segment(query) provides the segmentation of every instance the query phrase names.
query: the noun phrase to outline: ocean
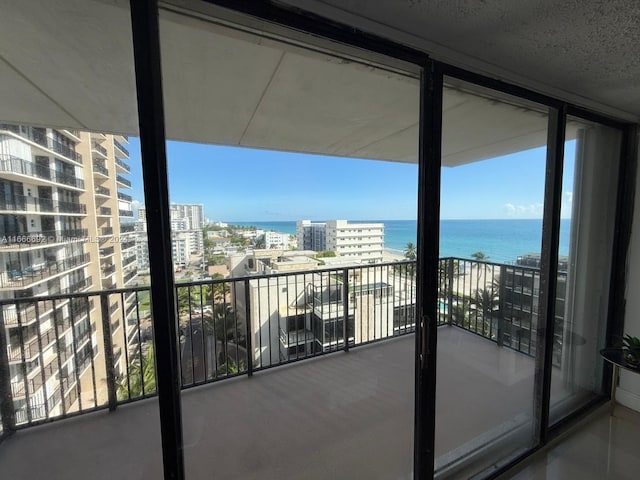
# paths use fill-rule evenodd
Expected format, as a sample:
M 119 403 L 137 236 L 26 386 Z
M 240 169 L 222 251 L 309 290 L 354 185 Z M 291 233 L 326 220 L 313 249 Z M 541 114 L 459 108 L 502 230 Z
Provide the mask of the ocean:
M 489 257 L 489 261 L 500 263 L 513 263 L 518 256 L 528 253 L 541 253 L 542 220 L 532 219 L 506 219 L 504 220 L 442 220 L 440 224 L 440 257 L 449 257 L 470 258 L 473 253 L 480 251 Z M 385 224 L 385 249 L 394 253 L 402 254 L 408 242 L 417 243 L 417 220 L 368 220 L 365 222 L 379 222 Z M 228 222 L 229 224 L 243 226 L 254 226 L 259 229 L 277 231 L 296 235 L 296 221 L 257 222 Z M 568 255 L 569 246 L 570 220 L 564 218 L 561 222 L 560 255 Z

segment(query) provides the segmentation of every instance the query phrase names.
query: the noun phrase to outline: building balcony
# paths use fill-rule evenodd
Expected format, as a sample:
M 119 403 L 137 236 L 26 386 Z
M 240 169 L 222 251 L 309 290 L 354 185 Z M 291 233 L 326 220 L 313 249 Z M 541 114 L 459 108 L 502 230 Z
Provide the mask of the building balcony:
M 39 198 L 30 196 L 14 195 L 13 197 L 0 199 L 0 212 L 13 213 L 17 212 L 24 213 L 54 215 L 61 214 L 68 215 L 86 215 L 86 205 L 81 203 L 61 201 L 48 198 Z
M 110 207 L 101 207 L 97 208 L 97 215 L 100 216 L 111 216 L 111 213 L 112 211 Z
M 124 234 L 125 233 L 131 233 L 135 231 L 135 225 L 132 223 L 121 223 L 120 226 L 120 232 Z
M 123 282 L 125 285 L 132 280 L 137 277 L 137 270 L 135 269 L 125 274 L 123 278 Z
M 126 188 L 131 188 L 131 182 L 127 179 L 120 175 L 116 175 L 116 180 L 119 186 Z
M 415 323 L 415 262 L 398 263 L 208 281 L 176 285 L 180 338 L 181 377 L 187 475 L 197 477 L 214 471 L 222 478 L 301 478 L 324 478 L 326 466 L 342 471 L 359 471 L 359 476 L 381 478 L 410 478 L 412 471 Z M 146 387 L 126 375 L 144 362 L 153 340 L 148 290 L 143 287 L 84 293 L 77 298 L 95 301 L 104 324 L 117 334 L 111 339 L 98 338 L 83 344 L 108 351 L 94 358 L 99 368 L 87 370 L 78 399 L 42 417 L 38 404 L 16 413 L 15 436 L 0 446 L 0 458 L 7 473 L 47 464 L 51 475 L 63 474 L 69 478 L 68 464 L 104 465 L 110 477 L 130 475 L 135 465 L 143 465 L 145 477 L 160 476 L 157 401 L 136 402 L 156 394 L 152 384 Z M 528 344 L 526 350 L 512 340 L 512 326 L 499 308 L 480 304 L 477 289 L 491 289 L 505 266 L 448 258 L 441 260 L 438 344 L 438 416 L 436 451 L 438 469 L 448 469 L 461 459 L 471 459 L 486 446 L 498 448 L 530 426 L 536 361 Z M 111 316 L 111 309 L 127 296 L 134 301 L 126 308 L 127 335 Z M 95 411 L 100 413 L 40 428 L 24 434 L 20 431 L 43 422 Z M 33 395 L 38 387 L 15 379 L 10 395 Z M 107 379 L 103 373 L 111 361 L 124 371 L 120 379 Z M 554 394 L 566 395 L 569 388 L 560 376 L 552 377 Z M 261 462 L 245 462 L 240 454 L 245 448 L 261 452 Z M 111 445 L 117 436 L 118 449 L 106 452 L 98 447 L 106 441 Z M 0 300 L 0 304 L 9 306 L 22 300 Z M 24 463 L 25 455 L 35 456 L 37 461 Z M 136 458 L 121 454 L 136 449 Z M 55 299 L 40 298 L 28 302 L 47 302 Z M 107 412 L 108 407 L 117 408 L 116 415 Z M 87 470 L 78 467 L 79 479 Z
M 74 147 L 69 146 L 62 143 L 33 128 L 29 128 L 28 130 L 20 129 L 19 126 L 13 125 L 0 124 L 0 130 L 4 130 L 9 131 L 36 144 L 37 145 L 53 153 L 78 163 L 82 163 L 82 156 L 76 152 Z
M 102 249 L 99 250 L 100 256 L 104 258 L 114 255 L 115 250 L 114 247 L 110 247 Z
M 129 158 L 129 152 L 121 143 L 114 139 L 113 144 L 114 142 L 115 152 L 115 156 L 118 158 Z
M 90 262 L 90 256 L 88 253 L 70 257 L 60 260 L 54 260 L 36 264 L 26 265 L 21 264 L 10 270 L 6 271 L 0 272 L 0 289 L 6 289 L 13 290 L 25 288 L 48 279 L 71 271 L 84 266 Z
M 94 175 L 102 176 L 108 178 L 109 176 L 109 172 L 105 165 L 94 161 L 93 166 L 93 171 Z
M 105 278 L 109 277 L 114 274 L 116 270 L 116 266 L 114 265 L 109 265 L 101 268 L 102 277 Z
M 125 257 L 122 262 L 122 267 L 125 267 L 137 261 L 137 259 L 136 255 L 130 255 L 132 256 Z
M 123 242 L 121 245 L 121 250 L 127 250 L 135 247 L 136 243 L 134 240 L 130 240 L 130 241 Z
M 96 185 L 95 190 L 96 195 L 104 196 L 106 197 L 110 197 L 110 189 L 107 188 L 102 186 L 97 186 Z
M 106 149 L 97 142 L 93 141 L 91 147 L 92 155 L 93 155 L 98 158 L 106 159 L 108 158 L 108 154 Z
M 102 236 L 106 236 L 113 235 L 113 227 L 102 227 L 100 230 L 100 235 Z
M 119 212 L 119 216 L 122 217 L 133 217 L 133 211 L 120 209 Z
M 119 192 L 118 193 L 118 199 L 124 201 L 128 202 L 132 202 L 132 196 Z
M 65 129 L 61 131 L 67 136 L 76 142 L 78 142 L 82 141 L 81 137 L 81 133 L 79 130 L 71 129 Z
M 119 158 L 115 157 L 116 168 L 118 169 L 122 172 L 127 173 L 131 173 L 131 170 L 129 165 L 125 162 Z
M 62 186 L 69 188 L 80 190 L 84 190 L 84 181 L 72 174 L 50 169 L 48 166 L 40 165 L 35 163 L 15 156 L 4 154 L 0 154 L 0 171 L 5 179 L 21 182 L 27 182 L 43 186 Z

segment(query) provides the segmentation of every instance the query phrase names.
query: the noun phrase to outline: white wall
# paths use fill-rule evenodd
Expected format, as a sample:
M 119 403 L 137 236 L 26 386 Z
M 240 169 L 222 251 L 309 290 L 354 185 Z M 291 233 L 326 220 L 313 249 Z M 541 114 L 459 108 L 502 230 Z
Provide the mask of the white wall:
M 640 337 L 640 297 L 638 293 L 640 289 L 640 174 L 636 179 L 636 193 L 631 240 L 628 259 L 628 274 L 626 290 L 626 308 L 624 333 Z M 618 402 L 640 412 L 640 375 L 622 372 L 619 387 L 616 393 Z

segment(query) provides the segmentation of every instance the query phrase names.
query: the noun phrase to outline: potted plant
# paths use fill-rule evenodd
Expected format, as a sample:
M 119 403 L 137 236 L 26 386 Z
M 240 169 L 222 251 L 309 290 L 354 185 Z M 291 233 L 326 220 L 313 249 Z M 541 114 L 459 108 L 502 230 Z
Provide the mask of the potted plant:
M 637 337 L 633 337 L 627 334 L 623 339 L 623 345 L 624 355 L 625 361 L 631 365 L 636 367 L 640 366 L 640 339 Z

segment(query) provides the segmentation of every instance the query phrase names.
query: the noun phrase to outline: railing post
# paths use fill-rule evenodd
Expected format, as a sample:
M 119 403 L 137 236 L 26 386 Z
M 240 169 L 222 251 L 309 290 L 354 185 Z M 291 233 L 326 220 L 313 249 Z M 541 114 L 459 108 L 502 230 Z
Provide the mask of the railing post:
M 445 261 L 447 261 L 447 310 L 447 323 L 450 327 L 453 322 L 453 287 L 454 265 L 455 258 L 449 258 Z
M 249 291 L 250 284 L 249 280 L 245 278 L 244 282 L 245 298 L 245 313 L 246 335 L 247 366 L 247 374 L 250 378 L 253 374 L 253 358 L 252 335 L 251 313 L 250 298 L 250 289 Z
M 505 304 L 505 295 L 506 269 L 504 265 L 501 265 L 500 268 L 499 297 L 499 311 L 496 337 L 498 346 L 504 346 L 504 338 L 505 322 L 504 318 Z
M 349 284 L 348 270 L 346 267 L 343 271 L 343 292 L 342 290 L 343 298 L 343 331 L 344 351 L 349 352 L 348 328 L 349 312 L 349 291 L 348 282 Z
M 11 388 L 10 374 L 8 354 L 8 345 L 4 320 L 4 308 L 3 304 L 0 308 L 0 414 L 2 418 L 2 434 L 0 438 L 7 433 L 12 433 L 15 429 L 15 414 Z
M 102 292 L 100 295 L 101 313 L 103 336 L 103 344 L 105 361 L 106 377 L 109 411 L 115 411 L 117 404 L 114 365 L 114 360 L 113 345 L 111 339 L 110 310 L 109 305 L 109 294 Z

